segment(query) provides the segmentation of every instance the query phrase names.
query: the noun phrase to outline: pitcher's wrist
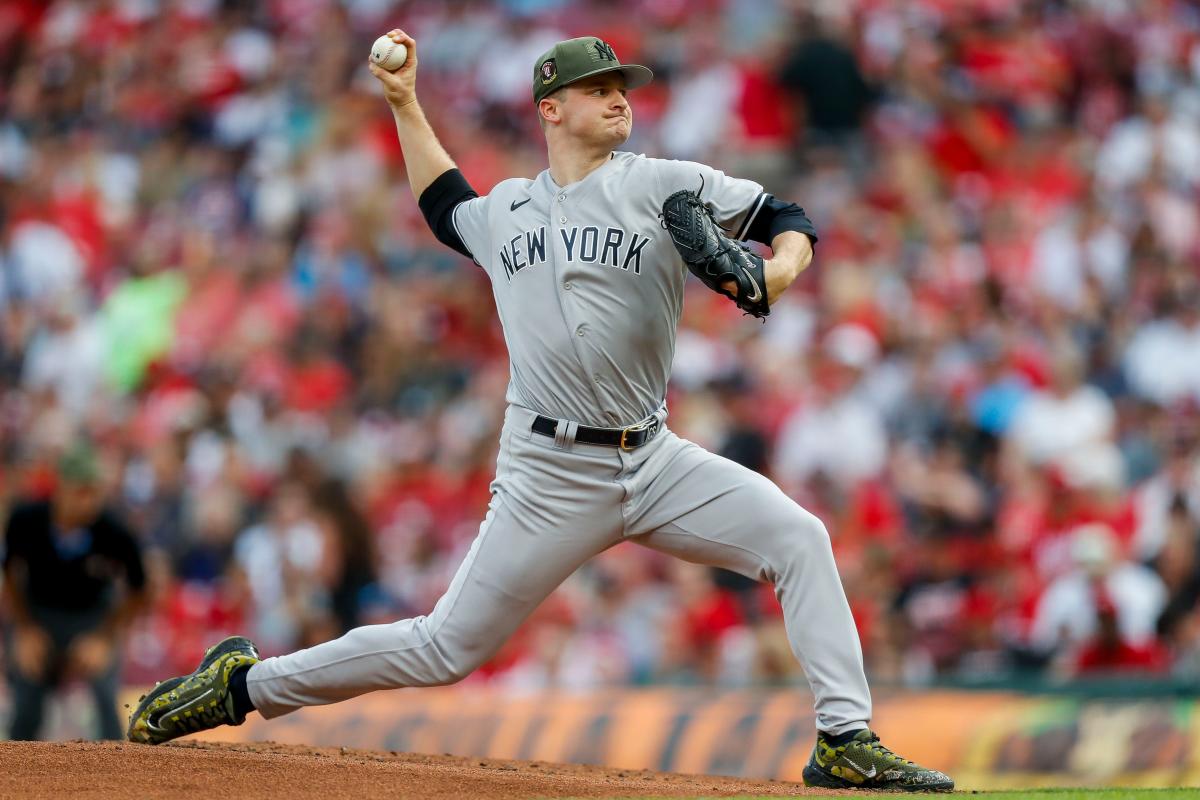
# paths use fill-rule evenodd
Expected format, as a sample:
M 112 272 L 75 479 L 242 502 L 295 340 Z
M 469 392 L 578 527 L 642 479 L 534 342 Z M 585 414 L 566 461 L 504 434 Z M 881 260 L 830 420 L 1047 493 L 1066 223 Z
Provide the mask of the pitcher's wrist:
M 388 103 L 394 115 L 400 113 L 402 109 L 413 105 L 417 103 L 418 97 L 414 96 L 400 103 Z

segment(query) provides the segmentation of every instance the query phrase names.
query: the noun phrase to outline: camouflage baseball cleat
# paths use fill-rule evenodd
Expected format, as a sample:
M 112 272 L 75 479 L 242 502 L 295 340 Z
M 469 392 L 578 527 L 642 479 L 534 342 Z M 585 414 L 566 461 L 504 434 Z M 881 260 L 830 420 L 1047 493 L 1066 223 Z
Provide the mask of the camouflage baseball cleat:
M 864 729 L 848 742 L 839 746 L 831 745 L 823 732 L 819 736 L 812 755 L 802 773 L 805 786 L 838 789 L 860 789 L 890 791 L 926 791 L 949 792 L 954 788 L 953 780 L 943 773 L 923 767 L 896 755 L 881 743 L 876 735 L 868 729 Z
M 159 744 L 198 731 L 213 728 L 223 724 L 240 725 L 245 719 L 236 714 L 229 680 L 236 669 L 258 663 L 259 655 L 255 645 L 246 638 L 230 637 L 208 649 L 197 669 L 189 675 L 169 679 L 160 683 L 140 700 L 130 719 L 127 736 L 132 743 Z

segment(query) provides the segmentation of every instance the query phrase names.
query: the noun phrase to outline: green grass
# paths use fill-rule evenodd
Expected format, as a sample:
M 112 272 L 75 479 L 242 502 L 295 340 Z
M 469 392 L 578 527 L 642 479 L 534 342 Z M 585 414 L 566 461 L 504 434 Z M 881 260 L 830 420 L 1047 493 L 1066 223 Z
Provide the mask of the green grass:
M 1052 789 L 964 792 L 957 793 L 974 799 L 985 800 L 1052 800 L 1099 797 L 1109 800 L 1135 800 L 1169 798 L 1200 798 L 1200 789 L 1192 788 L 1157 789 L 1111 788 L 1079 788 L 1077 789 Z
M 1073 788 L 997 791 L 961 791 L 950 794 L 917 794 L 866 792 L 858 793 L 844 792 L 803 796 L 810 797 L 871 798 L 889 798 L 896 800 L 902 797 L 925 798 L 929 799 L 959 797 L 974 800 L 1083 800 L 1096 797 L 1106 800 L 1173 800 L 1177 798 L 1200 798 L 1200 788 L 1145 789 L 1125 788 Z M 735 798 L 725 798 L 721 800 L 773 800 L 775 798 L 743 796 Z M 689 800 L 718 800 L 710 797 L 696 797 Z M 651 796 L 639 800 L 657 800 Z

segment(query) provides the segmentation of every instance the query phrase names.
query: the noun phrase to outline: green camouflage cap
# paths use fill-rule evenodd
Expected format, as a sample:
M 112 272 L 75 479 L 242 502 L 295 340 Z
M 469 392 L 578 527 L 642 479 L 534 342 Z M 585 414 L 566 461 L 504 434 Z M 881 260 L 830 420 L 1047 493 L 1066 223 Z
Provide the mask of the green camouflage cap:
M 633 89 L 646 85 L 653 79 L 653 73 L 649 68 L 639 65 L 621 65 L 610 44 L 591 36 L 566 40 L 558 43 L 539 58 L 534 67 L 533 84 L 533 95 L 535 104 L 552 92 L 569 84 L 591 76 L 619 70 L 626 78 L 626 88 Z
M 88 443 L 81 441 L 73 444 L 58 460 L 57 466 L 58 477 L 64 481 L 83 484 L 94 484 L 99 482 L 102 476 L 98 457 L 94 450 Z

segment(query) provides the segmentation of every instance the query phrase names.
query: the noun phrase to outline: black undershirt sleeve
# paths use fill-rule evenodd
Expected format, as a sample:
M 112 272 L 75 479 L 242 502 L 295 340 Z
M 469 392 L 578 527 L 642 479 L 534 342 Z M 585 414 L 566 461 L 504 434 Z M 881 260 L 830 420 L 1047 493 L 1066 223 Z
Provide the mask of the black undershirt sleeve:
M 766 194 L 745 235 L 746 239 L 757 241 L 770 246 L 776 236 L 785 231 L 795 231 L 807 235 L 814 246 L 818 240 L 815 228 L 802 209 L 795 204 L 781 201 L 770 194 Z
M 106 513 L 98 524 L 107 525 L 110 537 L 113 558 L 121 563 L 124 569 L 124 577 L 129 588 L 137 593 L 145 588 L 146 581 L 145 570 L 142 554 L 136 538 L 132 531 L 119 519 Z
M 443 173 L 428 186 L 419 197 L 418 204 L 429 226 L 439 241 L 463 255 L 469 257 L 474 257 L 455 229 L 452 219 L 452 211 L 460 203 L 478 196 L 457 168 L 453 168 Z

